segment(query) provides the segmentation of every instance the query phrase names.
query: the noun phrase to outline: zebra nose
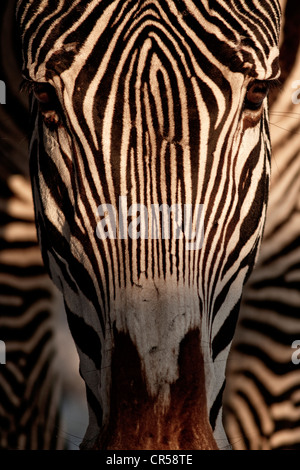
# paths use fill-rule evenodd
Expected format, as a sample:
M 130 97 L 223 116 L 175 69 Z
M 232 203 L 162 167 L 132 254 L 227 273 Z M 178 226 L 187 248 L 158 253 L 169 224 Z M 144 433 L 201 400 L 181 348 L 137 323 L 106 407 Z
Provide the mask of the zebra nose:
M 112 360 L 112 370 L 109 422 L 106 427 L 106 433 L 102 433 L 95 446 L 96 449 L 159 450 L 168 449 L 172 450 L 211 449 L 218 449 L 209 422 L 206 402 L 204 368 L 204 363 L 199 345 L 200 341 L 200 333 L 198 329 L 189 332 L 181 343 L 178 359 L 179 374 L 178 378 L 170 387 L 170 399 L 168 404 L 160 400 L 160 396 L 151 396 L 148 391 L 140 358 L 135 346 L 127 334 L 115 332 L 114 341 L 115 345 Z M 152 353 L 157 349 L 153 347 Z

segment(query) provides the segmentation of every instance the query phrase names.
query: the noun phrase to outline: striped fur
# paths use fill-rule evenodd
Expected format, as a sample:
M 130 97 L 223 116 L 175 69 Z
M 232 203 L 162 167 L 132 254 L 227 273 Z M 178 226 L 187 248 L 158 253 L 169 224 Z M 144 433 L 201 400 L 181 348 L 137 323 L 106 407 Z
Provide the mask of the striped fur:
M 270 172 L 270 150 L 267 105 L 263 92 L 278 75 L 278 40 L 280 16 L 278 2 L 206 1 L 196 4 L 192 1 L 112 1 L 66 2 L 62 0 L 53 9 L 44 1 L 18 2 L 17 16 L 21 34 L 25 76 L 33 88 L 32 114 L 34 122 L 30 147 L 32 179 L 37 227 L 44 261 L 54 281 L 63 293 L 70 328 L 79 352 L 82 375 L 86 383 L 90 420 L 83 446 L 102 448 L 224 448 L 228 444 L 223 431 L 221 406 L 226 361 L 237 318 L 242 288 L 254 265 L 264 225 Z M 107 203 L 117 208 L 120 196 L 127 197 L 128 204 L 143 204 L 150 214 L 151 204 L 204 205 L 204 238 L 201 250 L 186 251 L 186 238 L 172 239 L 117 238 L 97 239 L 98 207 Z M 260 106 L 254 106 L 257 95 L 262 96 Z
M 227 385 L 225 396 L 225 423 L 228 435 L 235 449 L 300 449 L 300 367 L 292 362 L 292 354 L 296 352 L 292 347 L 292 343 L 300 338 L 300 205 L 300 147 L 299 143 L 300 125 L 300 104 L 294 103 L 297 93 L 294 83 L 300 79 L 300 59 L 299 34 L 300 6 L 293 1 L 289 1 L 283 7 L 285 18 L 282 31 L 281 62 L 283 87 L 282 92 L 274 97 L 270 112 L 272 147 L 272 173 L 270 197 L 265 231 L 259 261 L 245 289 L 238 328 L 228 364 Z

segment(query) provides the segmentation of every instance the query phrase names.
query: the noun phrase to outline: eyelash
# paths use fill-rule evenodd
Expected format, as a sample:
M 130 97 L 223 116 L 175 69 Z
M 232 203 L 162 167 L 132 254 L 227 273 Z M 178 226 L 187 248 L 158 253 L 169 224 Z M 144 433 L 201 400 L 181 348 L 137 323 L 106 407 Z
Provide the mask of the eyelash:
M 25 78 L 23 78 L 20 84 L 20 85 L 19 89 L 21 93 L 25 93 L 29 95 L 33 92 L 34 86 L 34 82 L 29 80 Z

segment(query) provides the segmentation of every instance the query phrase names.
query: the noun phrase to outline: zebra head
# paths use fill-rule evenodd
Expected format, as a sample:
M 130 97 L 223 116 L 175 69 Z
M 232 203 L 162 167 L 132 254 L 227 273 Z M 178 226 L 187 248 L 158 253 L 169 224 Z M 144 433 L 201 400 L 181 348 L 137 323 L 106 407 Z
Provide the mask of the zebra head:
M 280 11 L 277 1 L 228 1 L 120 0 L 58 1 L 55 7 L 45 0 L 19 1 L 17 7 L 24 62 L 24 76 L 33 91 L 30 163 L 38 234 L 44 261 L 55 283 L 63 293 L 69 324 L 80 356 L 80 372 L 86 384 L 90 421 L 82 447 L 114 449 L 216 449 L 228 445 L 223 431 L 221 406 L 226 362 L 237 319 L 242 288 L 255 262 L 264 225 L 270 172 L 270 147 L 266 96 L 270 86 L 279 75 L 278 42 Z

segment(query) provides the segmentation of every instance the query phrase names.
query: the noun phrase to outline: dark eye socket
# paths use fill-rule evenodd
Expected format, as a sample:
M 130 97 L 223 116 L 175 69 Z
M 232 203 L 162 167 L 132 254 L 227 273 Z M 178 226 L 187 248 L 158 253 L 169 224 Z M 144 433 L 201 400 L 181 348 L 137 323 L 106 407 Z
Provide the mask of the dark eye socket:
M 29 92 L 32 92 L 33 96 L 38 100 L 39 106 L 39 110 L 43 118 L 44 124 L 52 131 L 57 129 L 61 124 L 62 109 L 54 88 L 49 84 L 47 83 L 29 82 L 29 85 L 26 86 Z
M 57 99 L 55 91 L 52 86 L 46 83 L 34 83 L 32 88 L 34 96 L 37 98 L 40 103 L 46 104 L 50 104 L 51 102 L 55 103 Z
M 57 97 L 54 88 L 49 84 L 45 82 L 41 83 L 42 82 L 34 82 L 25 78 L 21 83 L 20 87 L 20 91 L 29 94 L 33 94 L 37 98 L 39 102 L 46 104 L 52 102 L 50 101 L 57 102 Z
M 255 111 L 260 109 L 262 105 L 264 100 L 268 94 L 270 87 L 270 83 L 267 81 L 262 81 L 256 80 L 249 84 L 246 94 L 244 104 L 244 109 Z

